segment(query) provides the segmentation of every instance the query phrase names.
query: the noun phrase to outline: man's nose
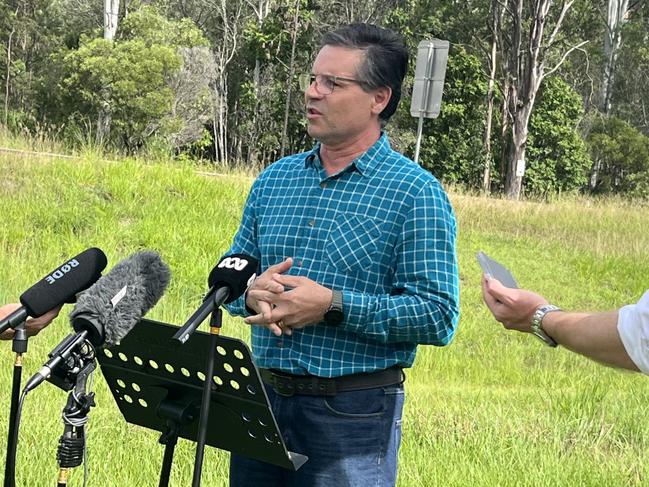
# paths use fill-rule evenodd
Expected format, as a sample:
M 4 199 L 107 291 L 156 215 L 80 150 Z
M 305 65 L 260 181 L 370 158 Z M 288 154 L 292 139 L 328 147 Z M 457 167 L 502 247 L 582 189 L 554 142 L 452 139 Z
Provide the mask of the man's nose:
M 317 87 L 317 82 L 314 80 L 308 87 L 305 92 L 305 99 L 307 100 L 317 98 L 322 98 L 323 95 L 320 94 L 316 87 Z

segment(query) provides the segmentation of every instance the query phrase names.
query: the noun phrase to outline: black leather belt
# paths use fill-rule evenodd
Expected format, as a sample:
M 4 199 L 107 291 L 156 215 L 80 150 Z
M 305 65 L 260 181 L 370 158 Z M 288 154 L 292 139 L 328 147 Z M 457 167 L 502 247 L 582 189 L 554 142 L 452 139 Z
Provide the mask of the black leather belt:
M 324 378 L 311 375 L 299 375 L 291 374 L 272 369 L 259 369 L 262 380 L 273 387 L 274 391 L 283 396 L 303 395 L 332 396 L 340 392 L 370 389 L 380 387 L 399 384 L 405 381 L 405 375 L 401 367 L 395 366 L 381 371 L 369 373 L 362 373 L 331 378 Z

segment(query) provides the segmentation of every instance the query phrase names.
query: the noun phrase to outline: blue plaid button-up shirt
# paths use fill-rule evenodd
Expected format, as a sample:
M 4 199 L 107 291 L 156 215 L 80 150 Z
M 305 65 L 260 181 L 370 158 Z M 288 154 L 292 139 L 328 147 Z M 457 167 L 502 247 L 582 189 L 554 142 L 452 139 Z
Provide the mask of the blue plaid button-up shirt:
M 330 377 L 380 370 L 395 365 L 410 367 L 414 361 L 417 344 L 447 345 L 453 337 L 459 317 L 459 292 L 457 260 L 455 251 L 456 221 L 448 198 L 438 181 L 414 162 L 391 149 L 384 133 L 371 148 L 339 173 L 328 177 L 320 161 L 318 143 L 312 151 L 283 158 L 265 169 L 253 184 L 245 206 L 241 224 L 229 252 L 250 254 L 260 260 L 261 271 L 289 257 L 295 259 L 288 275 L 305 276 L 328 288 L 342 290 L 344 322 L 336 327 L 320 323 L 276 338 L 266 327 L 252 326 L 253 355 L 258 366 L 294 373 Z M 230 314 L 246 316 L 245 298 L 241 297 L 227 306 Z

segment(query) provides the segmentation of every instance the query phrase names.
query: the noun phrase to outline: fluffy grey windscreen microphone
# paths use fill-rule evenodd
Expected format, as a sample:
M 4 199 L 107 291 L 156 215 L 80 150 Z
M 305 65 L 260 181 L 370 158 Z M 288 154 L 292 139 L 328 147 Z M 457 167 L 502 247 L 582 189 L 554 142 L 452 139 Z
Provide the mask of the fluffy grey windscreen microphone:
M 70 315 L 70 320 L 75 331 L 88 331 L 88 338 L 93 345 L 110 347 L 118 343 L 135 325 L 160 299 L 169 283 L 171 275 L 168 267 L 155 251 L 143 251 L 134 254 L 115 265 L 110 271 L 87 290 L 78 296 L 76 305 Z

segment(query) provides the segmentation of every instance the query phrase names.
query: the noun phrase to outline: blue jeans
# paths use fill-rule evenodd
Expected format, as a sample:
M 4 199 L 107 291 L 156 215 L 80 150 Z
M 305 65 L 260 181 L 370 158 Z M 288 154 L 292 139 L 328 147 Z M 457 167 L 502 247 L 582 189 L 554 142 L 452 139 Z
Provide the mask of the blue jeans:
M 297 395 L 286 397 L 276 394 L 270 385 L 266 387 L 272 409 L 288 450 L 306 455 L 310 458 L 298 471 L 294 472 L 263 462 L 231 454 L 230 469 L 230 487 L 387 487 L 396 485 L 398 452 L 401 438 L 401 422 L 404 399 L 403 384 L 373 389 L 339 393 L 334 396 L 315 396 Z

